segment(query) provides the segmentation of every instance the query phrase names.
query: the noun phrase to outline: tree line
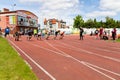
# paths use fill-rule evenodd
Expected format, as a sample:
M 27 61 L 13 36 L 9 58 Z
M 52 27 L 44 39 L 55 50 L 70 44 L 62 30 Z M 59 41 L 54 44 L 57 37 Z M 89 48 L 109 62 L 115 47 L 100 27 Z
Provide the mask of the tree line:
M 73 27 L 76 28 L 82 27 L 85 28 L 101 28 L 99 27 L 108 28 L 112 28 L 117 27 L 115 28 L 120 28 L 120 21 L 118 20 L 114 20 L 114 19 L 107 16 L 106 18 L 105 16 L 105 21 L 100 20 L 102 21 L 98 21 L 95 19 L 89 19 L 86 21 L 84 21 L 81 15 L 77 15 L 74 19 L 74 22 Z

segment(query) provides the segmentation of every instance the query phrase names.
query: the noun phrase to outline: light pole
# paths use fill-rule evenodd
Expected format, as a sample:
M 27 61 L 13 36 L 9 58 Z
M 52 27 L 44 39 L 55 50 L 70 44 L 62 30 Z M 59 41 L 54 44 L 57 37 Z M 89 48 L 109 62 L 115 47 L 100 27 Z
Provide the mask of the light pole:
M 13 4 L 12 6 L 13 8 L 13 12 L 15 9 L 16 4 Z

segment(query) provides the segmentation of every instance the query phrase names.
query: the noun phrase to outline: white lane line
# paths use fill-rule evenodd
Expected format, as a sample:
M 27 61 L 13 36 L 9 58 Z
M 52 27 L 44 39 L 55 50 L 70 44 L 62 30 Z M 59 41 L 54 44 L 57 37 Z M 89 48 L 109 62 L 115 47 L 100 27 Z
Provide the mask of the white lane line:
M 112 80 L 117 80 L 114 78 L 98 70 L 97 69 L 91 66 L 89 66 L 88 64 L 87 65 L 85 61 L 81 61 L 73 57 L 71 57 L 74 60 L 84 65 L 87 67 L 93 70 L 94 71 L 98 72 L 100 74 L 107 77 L 108 78 Z M 89 63 L 87 62 L 87 63 Z M 108 71 L 109 71 L 109 70 Z
M 14 46 L 11 47 L 16 51 L 19 56 L 20 56 L 20 53 L 16 50 Z
M 34 44 L 32 44 L 32 45 L 40 48 L 54 53 L 67 57 L 71 57 L 69 55 L 65 54 L 61 54 L 61 53 L 47 48 Z
M 87 62 L 84 62 L 87 64 L 94 67 L 99 69 L 113 74 L 117 76 L 120 76 L 120 74 L 114 72 L 103 68 L 97 66 Z
M 32 71 L 32 68 L 30 64 L 25 60 L 24 61 L 30 68 Z
M 108 75 L 107 75 L 104 73 L 96 69 L 95 68 L 90 66 L 85 63 L 83 64 L 85 65 L 91 69 L 107 77 L 112 80 L 118 80 L 114 78 Z
M 120 52 L 116 51 L 111 50 L 113 51 L 106 49 L 95 48 L 95 49 L 104 51 L 109 52 L 117 53 L 120 54 Z M 108 46 L 108 48 L 109 48 L 109 47 Z M 119 50 L 120 50 L 120 49 L 119 48 Z
M 93 52 L 89 51 L 79 48 L 76 47 L 68 44 L 62 43 L 60 43 L 67 46 L 70 46 L 66 48 L 68 48 L 73 50 L 80 51 L 82 51 L 86 53 L 98 56 L 104 58 L 117 62 L 120 62 L 120 59 L 113 58 L 111 57 L 105 56 L 98 54 L 97 54 Z M 69 47 L 70 47 L 72 47 L 70 48 Z
M 94 47 L 91 46 L 92 48 L 104 51 L 108 52 L 112 52 L 115 53 L 120 54 L 120 52 L 119 51 L 115 51 L 106 49 L 97 48 L 96 45 L 92 44 Z M 113 50 L 114 49 L 119 49 L 120 51 L 120 48 L 112 47 Z M 111 47 L 105 46 L 103 47 L 110 48 L 111 48 Z M 78 41 L 74 42 L 74 43 L 78 44 Z M 87 42 L 86 45 L 88 44 L 91 45 L 91 44 Z M 101 47 L 100 45 L 99 47 Z M 72 41 L 72 43 L 73 43 L 73 42 Z
M 70 55 L 69 55 L 64 52 L 64 54 L 62 54 L 59 52 L 51 50 L 47 48 L 42 47 L 38 45 L 32 44 L 34 46 L 39 47 L 46 50 L 50 51 L 63 56 L 68 58 L 70 58 L 80 63 L 93 70 L 101 74 L 102 75 L 103 75 L 112 80 L 117 80 L 108 75 L 98 70 L 97 69 L 86 64 L 85 65 L 85 61 L 81 61 L 75 58 Z M 55 47 L 51 45 L 49 45 L 53 47 L 52 48 L 56 49 Z M 63 52 L 62 50 L 61 52 Z M 50 43 L 49 42 L 49 44 L 50 44 Z M 59 51 L 60 51 L 61 50 L 59 50 Z M 68 56 L 69 56 L 70 57 L 68 57 Z M 109 71 L 109 70 L 108 69 L 108 71 Z M 112 72 L 112 71 L 111 70 L 111 72 Z M 57 50 L 58 50 L 58 49 L 57 49 Z
M 120 76 L 120 74 L 108 70 L 89 63 L 91 63 L 85 62 L 87 64 L 96 68 L 97 68 L 111 73 L 115 75 Z M 73 48 L 69 48 L 69 49 L 75 50 Z M 64 47 L 65 49 L 66 47 Z M 68 48 L 68 47 L 67 48 Z
M 58 51 L 64 55 L 66 56 L 64 57 L 71 57 L 69 55 L 59 49 L 55 47 L 51 44 L 46 41 L 45 41 L 47 44 L 53 48 Z
M 57 80 L 49 73 L 41 66 L 36 62 L 29 56 L 21 49 L 11 41 L 10 40 L 8 41 L 12 44 L 19 50 L 32 62 L 40 69 L 48 76 L 53 80 Z

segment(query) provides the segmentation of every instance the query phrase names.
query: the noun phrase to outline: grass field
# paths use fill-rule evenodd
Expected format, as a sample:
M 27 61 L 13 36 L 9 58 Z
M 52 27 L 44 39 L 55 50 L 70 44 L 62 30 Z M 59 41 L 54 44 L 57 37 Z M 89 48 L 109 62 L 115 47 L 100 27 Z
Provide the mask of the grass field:
M 10 45 L 6 39 L 0 37 L 0 80 L 38 80 L 34 73 L 30 69 L 23 60 L 17 53 Z
M 120 39 L 115 40 L 118 42 L 120 42 Z

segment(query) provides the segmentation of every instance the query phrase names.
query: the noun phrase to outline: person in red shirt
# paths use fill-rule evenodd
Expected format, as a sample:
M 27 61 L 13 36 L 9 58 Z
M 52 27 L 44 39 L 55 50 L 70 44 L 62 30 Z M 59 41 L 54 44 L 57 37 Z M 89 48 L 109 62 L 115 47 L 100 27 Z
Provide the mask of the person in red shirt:
M 101 27 L 99 31 L 99 36 L 101 40 L 103 37 L 103 28 Z

